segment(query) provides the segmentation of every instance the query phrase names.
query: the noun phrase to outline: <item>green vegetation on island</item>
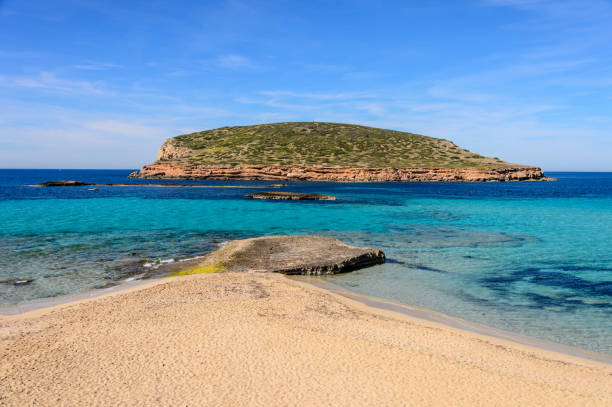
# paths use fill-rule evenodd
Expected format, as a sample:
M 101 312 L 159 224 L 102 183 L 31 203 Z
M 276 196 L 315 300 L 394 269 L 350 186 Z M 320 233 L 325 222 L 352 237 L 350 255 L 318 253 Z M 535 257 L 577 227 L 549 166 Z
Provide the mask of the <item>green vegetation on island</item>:
M 511 165 L 496 158 L 485 157 L 461 148 L 450 141 L 404 132 L 356 125 L 318 122 L 288 122 L 245 126 L 225 127 L 177 136 L 168 140 L 160 153 L 159 160 L 194 165 L 229 165 L 248 164 L 261 165 L 292 165 L 370 168 L 476 168 L 483 169 L 504 167 Z

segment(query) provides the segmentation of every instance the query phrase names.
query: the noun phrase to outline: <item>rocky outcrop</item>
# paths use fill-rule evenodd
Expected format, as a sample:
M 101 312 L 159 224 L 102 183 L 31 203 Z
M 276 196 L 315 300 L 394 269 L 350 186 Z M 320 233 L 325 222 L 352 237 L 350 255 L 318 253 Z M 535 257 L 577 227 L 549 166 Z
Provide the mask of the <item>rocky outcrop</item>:
M 132 188 L 137 187 L 144 188 L 149 187 L 172 188 L 243 188 L 247 189 L 266 188 L 278 188 L 287 186 L 287 184 L 254 185 L 211 185 L 189 184 L 165 183 L 160 183 L 156 184 L 150 183 L 111 184 L 91 184 L 78 181 L 52 181 L 34 185 L 22 185 L 26 187 L 44 187 L 67 186 L 92 186 L 87 190 L 92 191 L 96 191 L 100 189 L 96 186 L 113 187 L 128 187 Z
M 14 286 L 22 286 L 27 285 L 35 281 L 35 279 L 6 279 L 8 280 L 4 280 L 0 281 L 0 284 L 4 284 Z
M 245 195 L 246 198 L 254 199 L 277 200 L 334 200 L 338 199 L 334 196 L 312 193 L 281 192 L 261 192 L 259 193 L 254 193 Z
M 387 182 L 392 181 L 415 182 L 473 182 L 536 181 L 549 180 L 540 168 L 525 166 L 504 167 L 488 169 L 468 168 L 352 168 L 285 165 L 225 165 L 213 166 L 180 164 L 169 162 L 162 162 L 158 161 L 129 175 L 133 178 L 166 179 L 199 179 L 222 180 L 291 180 L 312 181 Z
M 291 275 L 314 275 L 343 273 L 385 262 L 385 256 L 382 251 L 368 248 L 362 248 L 349 245 L 335 238 L 316 236 L 269 236 L 263 237 L 232 241 L 224 247 L 187 266 L 222 271 L 235 271 L 276 272 Z
M 45 187 L 70 186 L 84 186 L 93 185 L 91 184 L 79 181 L 71 180 L 61 180 L 59 181 L 49 181 L 34 185 L 32 186 Z
M 193 153 L 191 149 L 183 147 L 176 146 L 172 138 L 165 140 L 160 149 L 157 156 L 157 161 L 164 161 L 177 159 L 187 157 Z

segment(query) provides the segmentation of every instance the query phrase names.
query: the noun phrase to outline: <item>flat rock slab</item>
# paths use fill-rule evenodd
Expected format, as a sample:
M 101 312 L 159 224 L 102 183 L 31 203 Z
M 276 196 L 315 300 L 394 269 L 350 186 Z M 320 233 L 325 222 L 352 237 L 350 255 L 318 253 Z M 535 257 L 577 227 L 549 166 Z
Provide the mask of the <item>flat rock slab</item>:
M 267 191 L 263 192 L 248 194 L 244 196 L 247 198 L 256 199 L 279 200 L 334 200 L 338 199 L 335 196 L 311 193 L 279 192 L 275 191 Z
M 79 181 L 71 180 L 61 180 L 59 181 L 49 181 L 38 184 L 32 186 L 45 187 L 67 186 L 84 186 L 93 185 L 91 184 Z
M 278 188 L 287 186 L 287 184 L 254 185 L 210 185 L 188 184 L 167 183 L 159 184 L 95 184 L 72 180 L 62 180 L 58 181 L 49 181 L 33 185 L 22 185 L 26 187 L 47 187 L 70 186 L 89 186 L 96 187 L 94 186 L 117 187 L 161 187 L 174 188 L 172 187 L 181 188 L 246 188 L 250 189 L 257 188 Z M 97 190 L 97 188 L 89 188 L 89 190 Z
M 274 272 L 292 275 L 314 275 L 343 273 L 370 266 L 385 263 L 385 254 L 380 250 L 352 246 L 334 238 L 318 236 L 270 236 L 232 241 L 224 247 L 204 257 L 204 259 L 197 262 L 197 267 L 212 267 L 217 270 L 230 271 L 243 271 Z
M 22 286 L 27 285 L 35 281 L 35 279 L 6 279 L 8 280 L 4 280 L 0 281 L 0 284 L 3 284 L 15 286 Z

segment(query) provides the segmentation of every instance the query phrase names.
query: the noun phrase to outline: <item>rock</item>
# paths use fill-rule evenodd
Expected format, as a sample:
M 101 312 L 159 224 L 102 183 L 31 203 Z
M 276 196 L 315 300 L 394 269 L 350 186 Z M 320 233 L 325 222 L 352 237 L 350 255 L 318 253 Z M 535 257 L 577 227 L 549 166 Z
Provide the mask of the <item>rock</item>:
M 27 285 L 35 281 L 35 279 L 6 279 L 8 280 L 4 280 L 0 281 L 0 283 L 15 286 L 20 286 Z
M 292 275 L 314 275 L 343 273 L 370 266 L 385 263 L 385 254 L 380 250 L 352 246 L 334 238 L 318 236 L 269 236 L 263 237 L 232 241 L 224 247 L 190 264 L 185 264 L 181 267 L 188 267 L 221 271 L 239 271 L 274 272 Z
M 67 186 L 84 186 L 93 185 L 91 184 L 79 181 L 69 180 L 61 180 L 59 181 L 49 181 L 38 184 L 35 186 L 46 187 Z
M 101 284 L 100 284 L 93 287 L 95 289 L 105 289 L 117 286 L 120 283 L 114 282 L 109 282 Z
M 263 192 L 248 194 L 244 196 L 247 198 L 256 199 L 279 200 L 334 200 L 338 199 L 335 196 L 311 193 L 279 192 L 271 192 Z
M 157 156 L 157 161 L 166 160 L 170 160 L 184 156 L 185 154 L 189 154 L 191 150 L 187 148 L 177 146 L 174 144 L 172 139 L 165 140 L 160 149 Z
M 95 191 L 99 190 L 98 186 L 113 187 L 165 187 L 170 188 L 170 187 L 193 188 L 245 188 L 249 189 L 262 188 L 278 188 L 288 185 L 286 184 L 254 185 L 208 185 L 190 184 L 170 183 L 154 184 L 150 183 L 130 184 L 121 184 L 113 183 L 101 184 L 85 183 L 78 181 L 51 181 L 34 185 L 22 185 L 28 187 L 41 187 L 64 186 L 90 186 L 89 191 Z M 133 175 L 138 173 L 133 173 L 128 176 L 135 179 Z
M 310 181 L 354 182 L 468 182 L 545 181 L 549 180 L 539 167 L 518 166 L 487 169 L 469 168 L 361 168 L 284 165 L 221 165 L 215 166 L 182 164 L 158 161 L 150 165 L 144 166 L 140 171 L 130 174 L 130 178 L 160 179 L 223 180 L 287 180 Z

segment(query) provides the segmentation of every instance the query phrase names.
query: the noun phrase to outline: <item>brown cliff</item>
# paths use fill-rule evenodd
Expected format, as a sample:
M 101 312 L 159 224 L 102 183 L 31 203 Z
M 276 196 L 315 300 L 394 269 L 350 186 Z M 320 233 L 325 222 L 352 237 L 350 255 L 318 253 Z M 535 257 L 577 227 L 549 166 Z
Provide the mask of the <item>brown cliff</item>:
M 527 166 L 505 167 L 489 169 L 465 168 L 353 168 L 283 165 L 222 165 L 216 166 L 179 164 L 167 162 L 156 162 L 130 174 L 131 178 L 163 179 L 220 180 L 286 180 L 309 181 L 358 182 L 389 182 L 393 181 L 410 182 L 480 182 L 533 181 L 549 180 L 540 168 Z

